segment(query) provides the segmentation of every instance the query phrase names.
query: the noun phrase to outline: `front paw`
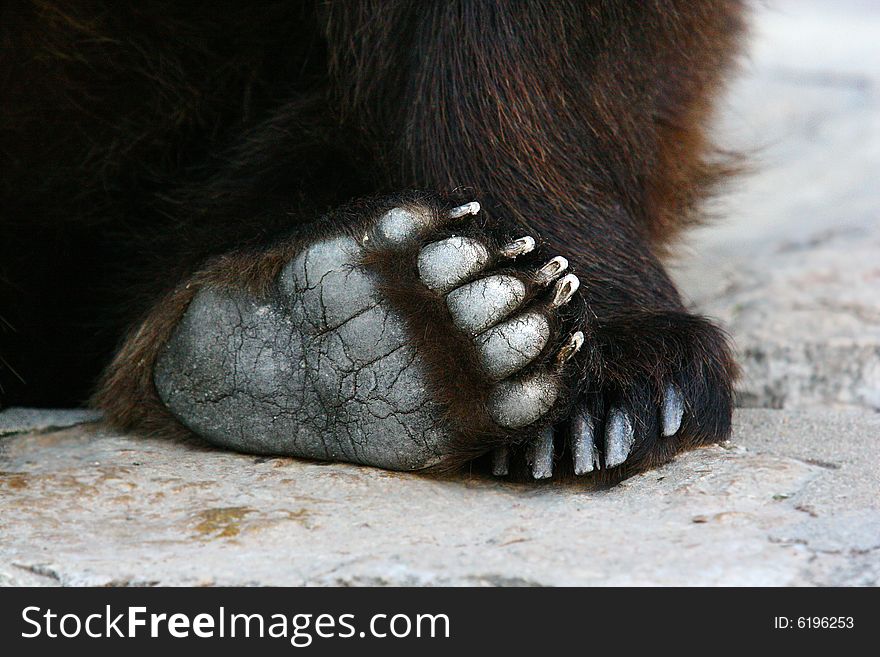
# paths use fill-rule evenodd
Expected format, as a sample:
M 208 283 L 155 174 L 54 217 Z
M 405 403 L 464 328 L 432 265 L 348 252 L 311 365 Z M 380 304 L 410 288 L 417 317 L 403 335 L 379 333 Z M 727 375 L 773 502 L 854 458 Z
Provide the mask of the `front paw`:
M 581 358 L 584 362 L 583 387 L 569 419 L 555 427 L 557 456 L 577 477 L 588 477 L 599 484 L 608 484 L 668 461 L 678 452 L 726 439 L 730 432 L 734 381 L 737 370 L 725 335 L 707 319 L 683 312 L 632 310 L 594 319 L 590 324 Z

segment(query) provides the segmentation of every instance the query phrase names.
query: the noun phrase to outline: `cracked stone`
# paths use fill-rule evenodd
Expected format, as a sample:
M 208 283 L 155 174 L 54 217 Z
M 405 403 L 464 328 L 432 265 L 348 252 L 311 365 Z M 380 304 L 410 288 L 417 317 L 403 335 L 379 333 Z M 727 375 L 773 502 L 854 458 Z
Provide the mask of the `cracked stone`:
M 871 439 L 880 435 L 880 416 L 867 412 L 744 410 L 737 411 L 732 443 L 689 452 L 662 468 L 634 477 L 612 490 L 591 492 L 578 485 L 520 485 L 466 475 L 441 479 L 342 464 L 322 464 L 285 458 L 256 457 L 180 442 L 121 435 L 85 425 L 51 433 L 18 434 L 0 439 L 0 504 L 4 534 L 0 546 L 0 583 L 54 585 L 158 584 L 277 585 L 503 585 L 526 581 L 539 585 L 880 585 L 880 550 L 874 549 L 880 525 L 880 453 Z

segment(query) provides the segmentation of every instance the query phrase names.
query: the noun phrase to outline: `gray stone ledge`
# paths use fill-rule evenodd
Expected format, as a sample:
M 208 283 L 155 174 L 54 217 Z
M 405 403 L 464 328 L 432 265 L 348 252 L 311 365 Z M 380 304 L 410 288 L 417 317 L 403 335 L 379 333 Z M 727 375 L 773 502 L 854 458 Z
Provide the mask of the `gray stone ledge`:
M 514 485 L 468 476 L 442 480 L 363 467 L 241 455 L 184 444 L 126 436 L 86 426 L 49 433 L 22 434 L 0 438 L 0 584 L 91 585 L 367 585 L 880 585 L 880 415 L 868 412 L 742 410 L 737 413 L 735 435 L 729 444 L 697 450 L 662 468 L 631 479 L 610 491 L 590 492 L 577 485 Z

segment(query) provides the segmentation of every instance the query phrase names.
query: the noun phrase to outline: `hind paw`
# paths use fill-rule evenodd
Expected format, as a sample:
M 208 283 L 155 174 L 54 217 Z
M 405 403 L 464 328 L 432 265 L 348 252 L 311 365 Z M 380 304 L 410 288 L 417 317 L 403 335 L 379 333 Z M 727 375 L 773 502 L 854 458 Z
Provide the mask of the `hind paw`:
M 382 211 L 362 208 L 358 222 L 330 220 L 322 234 L 303 247 L 284 265 L 267 295 L 257 296 L 233 285 L 200 289 L 160 357 L 153 377 L 161 400 L 183 424 L 214 443 L 240 450 L 355 462 L 405 470 L 458 463 L 500 443 L 524 440 L 536 426 L 550 421 L 565 404 L 568 363 L 583 343 L 583 335 L 562 312 L 580 285 L 562 256 L 536 263 L 534 237 L 515 237 L 480 224 L 477 202 L 450 210 L 422 198 Z

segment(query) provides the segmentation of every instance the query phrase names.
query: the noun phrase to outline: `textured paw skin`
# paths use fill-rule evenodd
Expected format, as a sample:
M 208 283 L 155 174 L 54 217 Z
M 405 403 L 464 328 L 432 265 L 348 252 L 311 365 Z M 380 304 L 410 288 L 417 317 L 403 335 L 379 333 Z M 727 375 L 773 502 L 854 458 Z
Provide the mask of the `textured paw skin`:
M 477 202 L 451 209 L 419 198 L 378 212 L 364 212 L 366 219 L 355 229 L 349 218 L 307 243 L 286 263 L 265 298 L 240 289 L 203 288 L 196 295 L 159 357 L 153 377 L 160 399 L 181 423 L 209 441 L 236 450 L 361 463 L 397 470 L 450 467 L 507 441 L 523 442 L 561 413 L 567 401 L 569 362 L 583 343 L 583 334 L 560 319 L 560 312 L 578 290 L 577 277 L 563 275 L 568 263 L 561 256 L 544 264 L 528 260 L 537 243 L 530 235 L 516 238 L 479 227 Z

